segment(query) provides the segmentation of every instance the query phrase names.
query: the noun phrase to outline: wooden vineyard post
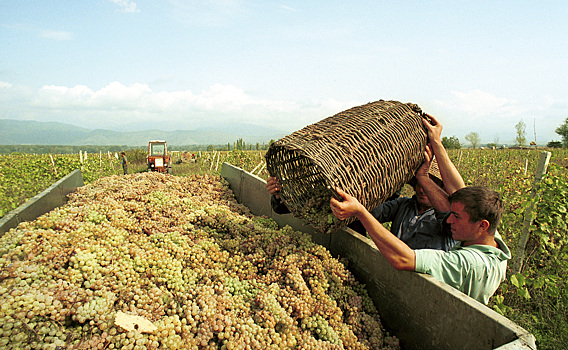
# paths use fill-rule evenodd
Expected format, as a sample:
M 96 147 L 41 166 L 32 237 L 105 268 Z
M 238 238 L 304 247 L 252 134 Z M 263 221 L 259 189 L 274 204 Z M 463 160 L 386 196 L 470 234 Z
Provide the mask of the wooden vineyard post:
M 216 151 L 213 151 L 213 155 L 211 159 L 210 169 L 209 170 L 211 171 L 213 167 L 216 154 Z
M 257 169 L 263 164 L 263 161 L 262 161 L 249 173 L 254 174 Z
M 219 151 L 217 157 L 216 165 L 215 168 L 215 172 L 216 170 L 217 172 L 219 163 L 221 151 Z
M 53 168 L 56 175 L 58 175 L 58 174 L 55 164 L 53 156 L 50 153 L 50 157 Z
M 551 156 L 551 152 L 541 152 L 533 187 L 531 194 L 531 202 L 525 211 L 523 227 L 515 255 L 512 262 L 512 274 L 520 273 L 525 255 L 525 250 L 530 234 L 530 227 L 534 218 L 534 213 L 533 213 L 537 195 L 536 185 L 540 182 L 547 169 Z

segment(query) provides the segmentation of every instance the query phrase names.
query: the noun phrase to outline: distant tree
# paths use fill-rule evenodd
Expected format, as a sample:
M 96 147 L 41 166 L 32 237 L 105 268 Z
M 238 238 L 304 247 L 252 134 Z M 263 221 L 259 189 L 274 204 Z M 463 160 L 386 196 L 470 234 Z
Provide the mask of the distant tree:
M 229 141 L 227 144 L 227 151 L 230 151 L 231 150 Z
M 455 136 L 451 136 L 450 138 L 446 137 L 442 137 L 442 141 L 441 139 L 443 146 L 447 149 L 460 149 L 461 147 L 459 139 Z
M 551 141 L 547 143 L 547 147 L 552 148 L 562 148 L 562 142 L 558 141 Z
M 516 141 L 518 146 L 525 146 L 526 144 L 526 124 L 521 119 L 515 126 L 517 135 L 516 137 Z
M 465 136 L 465 139 L 471 143 L 473 149 L 474 149 L 479 145 L 480 141 L 480 137 L 478 133 L 476 132 L 471 132 Z
M 554 131 L 561 136 L 562 136 L 562 140 L 564 147 L 568 147 L 568 116 L 563 123 Z
M 246 150 L 246 145 L 242 138 L 239 138 L 236 142 L 234 149 L 239 150 Z
M 489 148 L 495 148 L 497 147 L 497 143 L 488 143 L 486 146 Z

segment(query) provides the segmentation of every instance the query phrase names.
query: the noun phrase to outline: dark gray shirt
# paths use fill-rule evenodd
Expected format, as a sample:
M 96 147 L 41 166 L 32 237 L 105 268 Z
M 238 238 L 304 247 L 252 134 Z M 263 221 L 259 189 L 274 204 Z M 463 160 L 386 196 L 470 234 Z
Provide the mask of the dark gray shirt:
M 380 223 L 391 222 L 391 232 L 413 249 L 440 249 L 446 251 L 450 250 L 457 242 L 451 236 L 451 231 L 449 226 L 445 221 L 447 213 L 436 211 L 433 207 L 420 214 L 418 204 L 415 198 L 402 197 L 385 202 L 375 209 L 370 212 Z

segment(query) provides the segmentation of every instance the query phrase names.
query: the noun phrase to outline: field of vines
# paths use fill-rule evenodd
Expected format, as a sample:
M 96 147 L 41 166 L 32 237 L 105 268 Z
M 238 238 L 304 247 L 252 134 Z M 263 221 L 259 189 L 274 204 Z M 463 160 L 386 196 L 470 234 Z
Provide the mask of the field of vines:
M 506 209 L 499 231 L 511 249 L 515 260 L 521 234 L 525 229 L 531 234 L 523 252 L 525 256 L 519 273 L 511 268 L 506 280 L 491 299 L 489 306 L 517 323 L 535 335 L 539 349 L 563 349 L 568 342 L 568 288 L 565 277 L 568 273 L 568 239 L 566 235 L 568 203 L 568 150 L 553 149 L 548 172 L 541 181 L 535 184 L 534 177 L 541 150 L 483 150 L 464 149 L 448 151 L 452 160 L 468 185 L 484 185 L 502 193 Z M 35 195 L 72 170 L 81 168 L 85 183 L 97 186 L 97 179 L 123 174 L 115 154 L 91 153 L 87 155 L 0 155 L 0 217 Z M 28 330 L 22 323 L 18 323 L 20 344 L 36 344 L 36 348 L 42 348 L 38 339 L 59 339 L 59 344 L 74 344 L 75 348 L 88 348 L 93 345 L 103 348 L 121 348 L 140 349 L 159 344 L 155 340 L 137 332 L 124 334 L 115 329 L 113 335 L 104 330 L 94 331 L 93 326 L 108 322 L 87 315 L 72 305 L 66 305 L 67 314 L 53 314 L 57 322 L 44 322 L 49 316 L 33 313 L 16 315 L 38 327 Z M 170 305 L 175 296 L 163 294 L 163 285 L 185 276 L 163 276 L 154 283 L 156 288 L 149 300 L 136 300 L 133 292 L 130 296 L 114 295 L 125 312 L 134 306 L 135 310 L 158 307 L 170 318 L 160 331 L 180 336 L 190 321 L 191 344 L 204 348 L 230 347 L 242 340 L 219 337 L 220 332 L 212 329 L 217 323 L 217 329 L 227 327 L 225 321 L 236 322 L 230 314 L 207 326 L 192 314 L 194 324 L 185 315 L 191 311 L 175 309 Z M 209 180 L 218 177 L 223 162 L 228 162 L 263 178 L 268 177 L 263 160 L 263 151 L 233 151 L 196 152 L 186 159 L 181 152 L 174 155 L 173 174 L 179 177 L 205 176 Z M 335 321 L 322 314 L 317 317 L 312 313 L 308 329 L 314 340 L 310 340 L 302 325 L 284 336 L 279 332 L 279 342 L 301 343 L 308 349 L 312 341 L 329 339 L 321 335 L 322 330 L 331 332 L 329 325 Z M 130 176 L 139 176 L 146 171 L 143 151 L 127 151 Z M 101 214 L 81 219 L 88 224 L 109 221 L 109 225 L 127 225 L 128 221 L 116 224 L 108 208 L 91 208 L 92 212 Z M 266 299 L 259 303 L 256 310 L 251 299 L 248 307 L 240 311 L 250 315 L 253 324 L 268 322 L 256 314 L 262 310 L 274 313 Z M 93 309 L 109 307 L 104 305 L 105 296 L 99 291 L 86 295 L 77 289 L 76 300 L 90 301 Z M 66 326 L 65 321 L 76 326 L 77 320 L 67 318 L 71 314 L 85 316 L 82 330 L 75 329 L 73 334 L 62 336 L 60 326 Z M 69 268 L 75 265 L 80 273 L 83 265 L 92 266 L 88 254 L 86 258 L 70 257 L 61 265 Z M 57 212 L 32 225 L 44 225 L 48 231 L 63 225 L 54 221 L 53 215 L 63 217 L 70 214 Z M 259 284 L 235 287 L 254 290 L 255 298 L 267 298 L 260 291 L 271 289 L 270 285 Z M 178 236 L 167 236 L 162 239 L 161 247 L 175 247 L 183 243 Z M 54 295 L 69 286 L 45 285 L 45 295 L 51 295 L 50 302 L 55 303 Z M 208 223 L 202 227 L 204 239 L 210 240 L 218 223 Z M 148 198 L 141 194 L 139 198 L 151 203 L 164 205 L 164 197 Z M 6 261 L 2 260 L 0 281 L 5 284 Z M 385 336 L 383 346 L 395 346 L 397 341 Z M 38 305 L 27 305 L 21 294 L 19 304 L 35 311 Z M 249 341 L 269 342 L 266 334 L 261 337 L 250 337 Z M 251 223 L 261 231 L 272 229 L 264 224 Z M 215 296 L 220 286 L 214 283 L 208 289 Z M 140 272 L 135 271 L 125 279 L 132 281 Z M 206 220 L 220 218 L 218 214 L 201 217 Z M 526 212 L 532 213 L 534 220 L 525 221 Z M 161 208 L 171 215 L 181 215 L 168 208 Z M 314 286 L 323 281 L 319 280 L 306 287 L 313 292 Z M 87 270 L 91 277 L 100 264 Z M 355 286 L 344 290 L 346 294 L 359 289 Z M 112 244 L 105 235 L 101 233 L 104 244 Z M 2 241 L 2 254 L 6 255 L 6 242 Z M 97 337 L 87 338 L 88 332 L 96 332 Z M 27 272 L 33 277 L 44 270 Z M 288 282 L 276 282 L 280 289 Z M 173 337 L 172 345 L 183 341 Z M 199 221 L 187 223 L 196 226 L 202 225 Z M 0 327 L 3 335 L 11 331 Z M 97 250 L 83 253 L 97 255 Z M 206 212 L 215 212 L 216 209 L 202 209 Z M 201 325 L 207 329 L 199 331 L 197 325 Z M 360 340 L 368 346 L 371 340 Z M 333 349 L 336 343 L 327 341 Z M 277 324 L 288 321 L 272 320 Z M 232 276 L 222 275 L 225 281 Z M 118 226 L 117 230 L 129 229 Z M 365 296 L 358 293 L 361 301 Z M 320 269 L 312 266 L 310 271 Z M 363 308 L 370 314 L 373 310 Z M 145 346 L 138 347 L 138 341 Z M 53 233 L 46 232 L 45 237 Z
M 36 155 L 22 154 L 0 155 L 0 192 L 1 196 L 0 207 L 0 218 L 4 215 L 47 188 L 60 179 L 75 169 L 81 169 L 84 182 L 88 183 L 98 178 L 118 173 L 119 164 L 117 155 L 108 153 L 86 154 L 82 153 L 70 155 Z
M 86 184 L 105 176 L 123 174 L 118 154 L 114 153 L 93 153 L 87 154 L 82 152 L 77 154 L 48 154 L 38 155 L 22 154 L 0 155 L 0 218 L 42 191 L 75 169 L 81 169 L 83 179 Z M 220 175 L 221 166 L 223 162 L 228 162 L 266 179 L 267 173 L 262 152 L 256 151 L 250 151 L 232 150 L 234 151 L 193 152 L 193 160 L 177 163 L 182 157 L 182 152 L 173 152 L 174 170 L 174 175 L 208 174 L 213 175 Z M 129 162 L 128 168 L 129 173 L 142 172 L 147 170 L 146 161 L 146 152 L 142 150 L 126 151 Z

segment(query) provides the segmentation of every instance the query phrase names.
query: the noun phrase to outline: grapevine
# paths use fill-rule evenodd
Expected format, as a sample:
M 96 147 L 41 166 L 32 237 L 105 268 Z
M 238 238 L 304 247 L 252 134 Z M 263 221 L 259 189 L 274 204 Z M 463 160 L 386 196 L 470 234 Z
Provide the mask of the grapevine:
M 119 163 L 116 159 L 106 154 L 92 154 L 81 162 L 78 155 L 17 155 L 0 155 L 0 210 L 0 218 L 23 203 L 55 183 L 55 182 L 76 169 L 81 169 L 83 180 L 88 183 L 100 177 L 117 173 L 115 167 Z
M 195 175 L 183 178 L 157 173 L 142 173 L 123 176 L 104 177 L 81 188 L 71 195 L 68 204 L 10 231 L 0 238 L 0 349 L 304 349 L 395 349 L 399 347 L 398 340 L 384 331 L 376 310 L 364 289 L 347 269 L 324 248 L 313 243 L 308 235 L 287 227 L 279 229 L 273 221 L 253 216 L 247 208 L 237 203 L 226 182 L 219 177 Z M 144 317 L 158 327 L 155 332 L 127 331 L 114 323 L 117 312 Z

